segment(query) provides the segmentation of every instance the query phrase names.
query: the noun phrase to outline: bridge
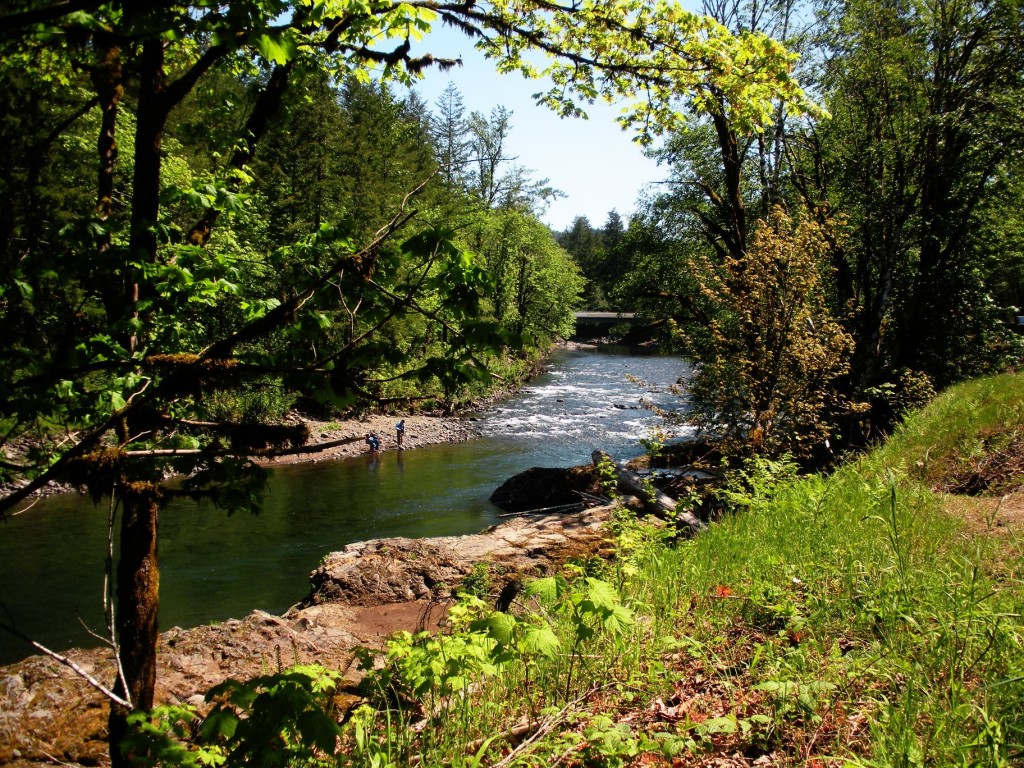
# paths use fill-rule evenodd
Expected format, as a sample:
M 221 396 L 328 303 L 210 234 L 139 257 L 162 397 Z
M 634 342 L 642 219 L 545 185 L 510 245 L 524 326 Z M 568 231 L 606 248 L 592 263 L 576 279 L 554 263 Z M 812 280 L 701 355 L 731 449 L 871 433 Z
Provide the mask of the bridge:
M 576 312 L 576 328 L 572 341 L 590 341 L 607 337 L 613 327 L 626 325 L 631 326 L 636 322 L 636 314 L 631 312 Z

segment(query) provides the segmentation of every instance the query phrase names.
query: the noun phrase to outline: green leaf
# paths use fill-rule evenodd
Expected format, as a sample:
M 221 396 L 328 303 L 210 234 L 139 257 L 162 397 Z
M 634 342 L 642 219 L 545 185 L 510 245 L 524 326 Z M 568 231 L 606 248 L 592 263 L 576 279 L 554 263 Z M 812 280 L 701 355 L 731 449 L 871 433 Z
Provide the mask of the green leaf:
M 738 732 L 738 725 L 734 716 L 724 716 L 721 717 L 709 719 L 699 724 L 696 729 L 705 734 L 730 734 Z
M 603 624 L 606 630 L 614 634 L 621 634 L 631 627 L 634 623 L 634 618 L 632 612 L 624 606 L 617 604 L 603 620 Z
M 203 739 L 207 741 L 212 741 L 220 737 L 226 740 L 232 739 L 240 722 L 238 717 L 232 712 L 218 705 L 206 716 L 199 731 Z
M 110 391 L 109 396 L 110 406 L 113 411 L 118 411 L 125 407 L 127 403 L 125 399 L 120 392 L 114 391 Z
M 517 623 L 515 618 L 502 612 L 495 612 L 490 615 L 474 623 L 472 628 L 476 630 L 484 630 L 490 638 L 506 646 L 512 642 Z
M 304 742 L 313 744 L 319 749 L 328 754 L 332 754 L 336 747 L 336 740 L 341 734 L 341 730 L 335 722 L 319 709 L 304 711 L 298 718 L 297 726 Z
M 275 36 L 264 34 L 254 38 L 253 43 L 264 58 L 277 64 L 286 64 L 297 52 L 297 47 L 292 39 L 284 36 Z
M 605 581 L 591 577 L 587 577 L 586 581 L 587 585 L 587 596 L 597 609 L 602 609 L 611 611 L 620 606 L 620 599 L 618 593 L 612 585 Z
M 537 597 L 541 602 L 548 603 L 554 603 L 560 594 L 556 577 L 545 577 L 530 582 L 526 585 L 525 594 L 530 597 Z
M 19 279 L 15 279 L 14 282 L 20 294 L 23 301 L 32 301 L 34 297 L 34 290 L 28 282 Z
M 561 644 L 551 627 L 546 623 L 540 626 L 529 626 L 524 633 L 522 646 L 525 651 L 540 654 L 552 658 L 558 650 Z

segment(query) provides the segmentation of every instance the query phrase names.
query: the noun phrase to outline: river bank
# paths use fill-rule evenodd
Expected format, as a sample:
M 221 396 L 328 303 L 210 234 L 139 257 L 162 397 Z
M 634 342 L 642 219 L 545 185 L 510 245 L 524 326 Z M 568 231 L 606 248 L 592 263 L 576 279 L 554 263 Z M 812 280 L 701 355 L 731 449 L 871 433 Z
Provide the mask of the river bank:
M 257 514 L 231 515 L 207 501 L 171 498 L 160 514 L 161 622 L 188 627 L 244 616 L 256 608 L 277 615 L 295 602 L 308 587 L 306 577 L 324 555 L 358 541 L 396 537 L 419 538 L 476 533 L 499 521 L 498 510 L 488 499 L 509 478 L 532 467 L 566 467 L 590 464 L 592 449 L 600 448 L 623 461 L 642 450 L 638 442 L 657 419 L 651 412 L 635 407 L 639 395 L 670 408 L 673 397 L 665 388 L 677 379 L 683 362 L 676 359 L 559 349 L 547 362 L 546 370 L 513 395 L 466 417 L 420 414 L 408 421 L 410 450 L 394 451 L 395 414 L 315 425 L 310 442 L 351 441 L 325 459 L 315 453 L 269 462 L 268 482 Z M 95 644 L 83 626 L 102 627 L 103 558 L 107 548 L 107 504 L 73 493 L 26 501 L 31 510 L 8 519 L 0 544 L 0 602 L 23 632 L 58 650 Z M 15 662 L 26 652 L 14 638 L 0 634 L 0 664 Z M 386 449 L 376 456 L 367 452 L 363 437 L 370 428 L 380 428 Z M 652 383 L 639 390 L 628 375 Z
M 315 590 L 302 604 L 279 616 L 256 610 L 244 618 L 188 629 L 174 627 L 161 634 L 158 651 L 157 704 L 200 703 L 206 690 L 227 678 L 243 679 L 298 663 L 315 663 L 344 671 L 349 691 L 342 699 L 350 704 L 359 700 L 353 689 L 361 674 L 353 663 L 355 647 L 381 648 L 386 637 L 399 630 L 415 631 L 438 626 L 462 578 L 487 563 L 492 600 L 519 578 L 549 574 L 570 558 L 581 558 L 600 553 L 605 545 L 609 508 L 596 508 L 568 516 L 517 518 L 478 534 L 420 539 L 386 539 L 355 543 L 329 555 L 310 578 Z M 0 669 L 0 765 L 33 768 L 56 764 L 104 765 L 108 763 L 106 738 L 107 706 L 105 699 L 79 675 L 47 656 L 34 656 Z M 114 678 L 112 653 L 107 649 L 73 649 L 65 655 L 82 669 L 106 685 Z
M 600 348 L 598 344 L 567 341 L 559 341 L 552 345 L 548 352 L 537 359 L 523 379 L 499 387 L 488 397 L 475 401 L 469 408 L 451 415 L 421 414 L 414 413 L 372 414 L 326 421 L 312 419 L 298 414 L 292 416 L 291 423 L 305 423 L 309 428 L 311 448 L 320 443 L 340 443 L 322 451 L 299 452 L 258 461 L 268 466 L 350 458 L 370 452 L 365 440 L 368 433 L 374 433 L 382 439 L 381 451 L 397 450 L 396 422 L 404 419 L 406 428 L 403 443 L 404 450 L 433 445 L 464 442 L 480 436 L 477 420 L 473 414 L 508 399 L 545 370 L 551 355 L 557 351 L 582 351 L 595 352 Z
M 309 437 L 306 445 L 271 457 L 252 456 L 255 461 L 264 466 L 276 466 L 352 458 L 370 451 L 365 439 L 370 432 L 381 437 L 381 451 L 397 449 L 396 423 L 404 418 L 406 425 L 403 449 L 408 450 L 426 446 L 464 442 L 480 436 L 474 412 L 503 401 L 544 371 L 551 354 L 559 350 L 595 350 L 597 346 L 567 341 L 558 341 L 532 362 L 522 379 L 500 383 L 488 396 L 477 400 L 462 410 L 453 414 L 421 413 L 410 412 L 372 413 L 322 420 L 296 411 L 289 414 L 284 423 L 291 426 L 306 425 Z M 30 452 L 38 447 L 33 441 L 19 440 L 0 447 L 0 460 L 17 464 Z M 52 482 L 31 494 L 32 498 L 78 492 L 78 487 L 61 482 Z M 0 497 L 17 490 L 28 481 L 0 484 Z
M 370 451 L 365 439 L 368 433 L 376 433 L 382 440 L 381 451 L 397 450 L 395 424 L 404 417 L 406 428 L 403 451 L 431 445 L 463 442 L 476 438 L 479 433 L 472 416 L 406 415 L 386 415 L 378 414 L 323 421 L 308 418 L 299 414 L 292 414 L 287 423 L 293 425 L 305 424 L 311 436 L 305 449 L 267 458 L 254 457 L 257 464 L 270 467 L 309 462 L 317 462 L 352 458 Z M 65 483 L 52 482 L 31 495 L 38 498 L 57 494 L 74 493 L 79 489 Z M 20 484 L 0 485 L 0 497 L 17 489 Z M 3 453 L 7 460 L 15 460 L 19 454 Z M 331 446 L 324 449 L 317 448 L 319 443 Z M 30 450 L 30 446 L 25 445 L 20 450 Z
M 381 440 L 381 452 L 398 449 L 395 426 L 400 419 L 406 423 L 402 450 L 440 444 L 462 442 L 478 437 L 478 430 L 470 417 L 422 415 L 377 415 L 319 422 L 296 416 L 295 421 L 306 425 L 310 433 L 309 447 L 313 449 L 318 444 L 335 444 L 325 450 L 294 453 L 265 459 L 257 459 L 258 463 L 269 466 L 350 458 L 359 455 L 368 453 L 370 449 L 365 439 L 369 433 L 376 434 Z

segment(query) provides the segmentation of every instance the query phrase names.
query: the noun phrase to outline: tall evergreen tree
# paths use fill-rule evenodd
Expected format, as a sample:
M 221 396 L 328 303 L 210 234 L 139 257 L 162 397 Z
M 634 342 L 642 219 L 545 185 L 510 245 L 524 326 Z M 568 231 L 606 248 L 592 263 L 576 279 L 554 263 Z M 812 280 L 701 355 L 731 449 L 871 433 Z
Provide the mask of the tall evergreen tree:
M 437 153 L 437 161 L 447 185 L 451 189 L 465 189 L 469 169 L 471 140 L 468 136 L 469 130 L 469 123 L 466 117 L 463 97 L 453 83 L 450 81 L 435 103 L 435 110 L 430 119 L 431 134 Z
M 269 231 L 274 245 L 282 245 L 318 230 L 324 223 L 337 220 L 343 211 L 346 198 L 343 162 L 347 148 L 346 121 L 335 89 L 326 72 L 314 72 L 299 74 L 299 88 L 287 99 L 279 119 L 260 145 L 253 168 L 260 182 L 259 187 L 266 197 Z

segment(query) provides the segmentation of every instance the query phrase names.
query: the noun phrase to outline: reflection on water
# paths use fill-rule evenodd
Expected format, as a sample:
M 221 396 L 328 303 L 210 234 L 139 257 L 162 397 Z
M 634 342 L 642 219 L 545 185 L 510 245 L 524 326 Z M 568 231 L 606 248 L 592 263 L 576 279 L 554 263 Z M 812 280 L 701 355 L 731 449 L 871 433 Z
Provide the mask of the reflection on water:
M 208 505 L 177 501 L 162 511 L 160 525 L 161 627 L 189 626 L 246 614 L 256 608 L 279 613 L 303 597 L 308 588 L 307 576 L 325 554 L 352 542 L 374 538 L 455 535 L 476 532 L 498 521 L 497 511 L 487 500 L 493 489 L 510 476 L 532 466 L 568 466 L 590 462 L 590 452 L 599 447 L 621 458 L 639 452 L 637 440 L 659 421 L 638 405 L 641 397 L 675 408 L 680 403 L 667 389 L 686 369 L 679 358 L 564 352 L 554 356 L 547 371 L 512 398 L 477 416 L 482 437 L 471 442 L 360 456 L 354 459 L 284 466 L 274 469 L 261 514 L 228 516 Z M 79 616 L 91 627 L 101 627 L 102 561 L 106 547 L 106 505 L 95 506 L 80 496 L 68 495 L 44 500 L 31 510 L 0 525 L 0 602 L 20 630 L 57 649 L 94 643 L 79 622 Z M 0 632 L 0 663 L 20 658 L 32 649 Z M 641 388 L 626 380 L 628 373 L 649 383 Z

